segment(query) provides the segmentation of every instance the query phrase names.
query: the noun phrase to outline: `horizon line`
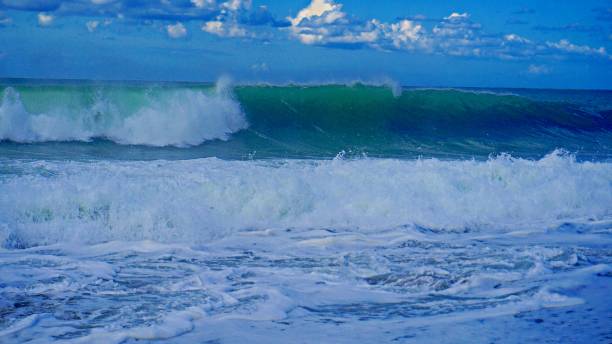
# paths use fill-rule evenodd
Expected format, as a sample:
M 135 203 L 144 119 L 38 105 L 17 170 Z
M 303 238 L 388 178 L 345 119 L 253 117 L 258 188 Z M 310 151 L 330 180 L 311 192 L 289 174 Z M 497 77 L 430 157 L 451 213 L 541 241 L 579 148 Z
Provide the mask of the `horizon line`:
M 398 86 L 402 88 L 425 89 L 494 89 L 517 90 L 542 90 L 565 91 L 599 91 L 612 92 L 612 88 L 608 89 L 598 88 L 575 88 L 527 87 L 505 86 L 459 86 L 437 85 L 433 86 L 417 85 L 407 85 L 396 82 L 392 79 L 380 80 L 369 80 L 356 79 L 348 81 L 331 80 L 329 81 L 289 81 L 285 82 L 255 81 L 233 81 L 232 84 L 239 86 L 269 86 L 273 87 L 294 86 L 308 86 L 341 85 L 347 86 L 351 84 L 355 85 L 360 84 L 368 86 L 383 87 L 387 86 L 389 87 Z M 97 83 L 130 84 L 142 83 L 181 84 L 206 85 L 215 85 L 218 81 L 171 80 L 135 79 L 97 79 L 75 78 L 46 78 L 24 77 L 0 77 L 0 83 L 8 81 L 24 82 L 31 81 L 52 83 L 57 82 L 66 83 L 70 82 L 81 83 L 89 83 L 93 84 Z

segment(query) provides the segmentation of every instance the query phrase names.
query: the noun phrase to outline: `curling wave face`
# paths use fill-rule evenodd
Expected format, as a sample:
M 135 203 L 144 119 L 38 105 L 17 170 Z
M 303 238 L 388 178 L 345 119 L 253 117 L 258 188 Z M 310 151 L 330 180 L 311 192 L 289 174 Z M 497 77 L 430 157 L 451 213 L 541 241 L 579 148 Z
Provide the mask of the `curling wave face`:
M 410 89 L 396 94 L 390 88 L 361 85 L 291 86 L 234 86 L 221 83 L 216 87 L 192 85 L 46 85 L 16 85 L 4 87 L 0 111 L 0 151 L 13 143 L 40 143 L 28 146 L 28 152 L 44 153 L 46 142 L 74 142 L 62 145 L 62 150 L 69 150 L 76 154 L 87 150 L 106 151 L 105 157 L 129 158 L 129 150 L 114 146 L 107 141 L 122 145 L 140 145 L 140 158 L 153 159 L 213 157 L 230 158 L 330 158 L 343 150 L 350 156 L 401 157 L 486 157 L 491 154 L 509 153 L 515 156 L 538 158 L 560 147 L 584 157 L 609 157 L 612 143 L 612 96 L 606 91 L 584 91 L 569 95 L 553 91 L 543 95 L 537 92 L 522 91 L 522 95 L 515 94 L 460 90 Z M 178 152 L 171 147 L 192 147 Z M 14 144 L 9 150 L 27 149 Z M 77 142 L 95 140 L 87 145 Z

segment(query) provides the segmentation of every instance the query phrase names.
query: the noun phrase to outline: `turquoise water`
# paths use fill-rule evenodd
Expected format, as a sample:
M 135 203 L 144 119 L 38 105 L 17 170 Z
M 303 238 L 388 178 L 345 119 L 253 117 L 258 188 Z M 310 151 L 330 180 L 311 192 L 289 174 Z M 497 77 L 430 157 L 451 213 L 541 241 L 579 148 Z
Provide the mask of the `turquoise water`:
M 2 97 L 0 137 L 5 140 L 0 147 L 4 155 L 43 155 L 52 158 L 65 152 L 67 157 L 131 159 L 185 159 L 207 157 L 238 159 L 267 158 L 332 158 L 342 151 L 349 157 L 363 156 L 408 158 L 427 157 L 487 158 L 491 154 L 507 153 L 519 157 L 539 158 L 557 149 L 564 149 L 582 158 L 609 158 L 612 147 L 612 92 L 602 91 L 457 90 L 453 89 L 395 89 L 365 85 L 289 86 L 237 86 L 128 84 L 43 85 L 17 84 L 1 88 Z
M 612 91 L 469 89 L 425 89 L 362 85 L 272 85 L 110 83 L 4 80 L 0 95 L 0 343 L 94 342 L 107 343 L 162 342 L 257 343 L 318 342 L 350 343 L 411 342 L 425 343 L 610 342 L 610 294 L 612 266 Z

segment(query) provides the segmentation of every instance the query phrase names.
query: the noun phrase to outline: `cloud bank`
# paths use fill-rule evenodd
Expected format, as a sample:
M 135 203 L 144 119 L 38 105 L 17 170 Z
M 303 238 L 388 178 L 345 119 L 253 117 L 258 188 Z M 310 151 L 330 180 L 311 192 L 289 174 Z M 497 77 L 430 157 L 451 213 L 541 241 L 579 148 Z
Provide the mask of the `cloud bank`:
M 537 57 L 560 58 L 581 57 L 612 59 L 605 47 L 584 45 L 565 39 L 554 41 L 539 41 L 510 32 L 489 32 L 467 12 L 452 12 L 441 18 L 426 18 L 421 15 L 410 15 L 387 22 L 374 18 L 358 18 L 344 11 L 343 4 L 332 0 L 313 0 L 294 15 L 284 18 L 277 17 L 264 5 L 254 6 L 251 0 L 180 0 L 175 1 L 93 0 L 0 0 L 0 10 L 33 11 L 37 13 L 38 26 L 49 27 L 63 16 L 97 17 L 84 23 L 88 32 L 94 32 L 111 18 L 126 18 L 134 20 L 162 20 L 167 36 L 174 39 L 182 38 L 187 35 L 186 21 L 198 21 L 202 32 L 224 38 L 247 39 L 292 39 L 306 45 L 347 49 L 374 49 L 384 51 L 399 51 L 471 58 L 490 58 L 508 60 L 531 59 Z M 535 26 L 533 30 L 562 32 L 569 30 L 587 32 L 600 28 L 596 26 L 587 27 L 575 23 L 556 27 Z M 610 21 L 612 9 L 599 8 L 592 11 L 599 21 Z M 526 8 L 511 13 L 516 16 L 528 16 L 535 13 L 533 9 Z M 0 14 L 0 26 L 11 25 L 12 19 Z
M 334 47 L 356 48 L 363 47 L 385 50 L 415 51 L 423 53 L 470 57 L 484 57 L 504 59 L 524 59 L 542 56 L 578 55 L 611 58 L 604 47 L 593 47 L 575 44 L 566 39 L 555 42 L 537 42 L 514 33 L 489 33 L 484 30 L 481 24 L 473 21 L 469 13 L 452 12 L 447 16 L 433 22 L 433 27 L 427 28 L 425 24 L 426 18 L 412 17 L 394 22 L 386 23 L 374 18 L 364 20 L 352 17 L 345 13 L 341 4 L 331 0 L 312 0 L 310 4 L 298 12 L 296 16 L 287 18 L 291 24 L 290 29 L 291 36 L 304 44 Z M 521 14 L 531 14 L 532 10 L 520 10 Z

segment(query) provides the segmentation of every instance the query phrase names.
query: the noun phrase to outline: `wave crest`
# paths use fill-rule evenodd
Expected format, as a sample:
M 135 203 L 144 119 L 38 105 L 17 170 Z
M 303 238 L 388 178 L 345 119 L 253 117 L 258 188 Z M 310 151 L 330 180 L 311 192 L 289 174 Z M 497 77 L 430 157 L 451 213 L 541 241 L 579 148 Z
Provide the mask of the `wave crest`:
M 66 102 L 47 100 L 51 105 L 43 106 L 43 111 L 30 110 L 19 92 L 11 87 L 5 88 L 0 108 L 0 139 L 23 143 L 54 141 L 89 141 L 96 138 L 108 139 L 120 144 L 134 144 L 156 146 L 176 146 L 181 147 L 197 145 L 209 140 L 227 140 L 232 133 L 245 129 L 248 125 L 240 105 L 232 96 L 231 92 L 227 86 L 220 86 L 213 90 L 206 91 L 187 89 L 180 89 L 162 92 L 155 95 L 145 93 L 114 98 L 111 92 L 96 91 L 92 99 Z M 33 104 L 30 108 L 35 108 L 41 104 Z M 50 94 L 47 98 L 54 96 Z

